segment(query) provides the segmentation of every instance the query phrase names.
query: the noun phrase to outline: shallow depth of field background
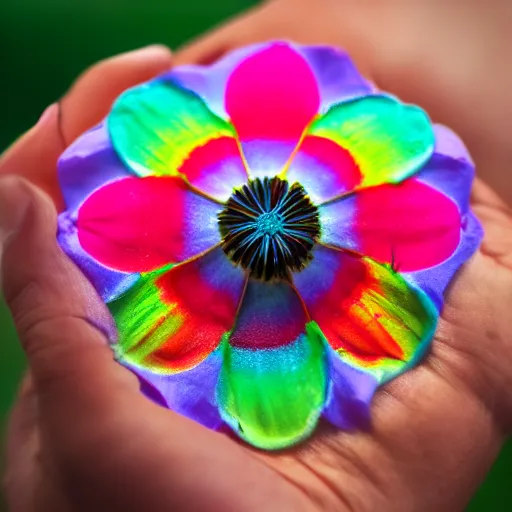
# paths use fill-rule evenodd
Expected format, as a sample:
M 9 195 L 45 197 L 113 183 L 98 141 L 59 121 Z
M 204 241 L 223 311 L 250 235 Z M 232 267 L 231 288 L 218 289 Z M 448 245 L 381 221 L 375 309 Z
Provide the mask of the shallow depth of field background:
M 35 123 L 45 107 L 57 99 L 83 69 L 99 59 L 118 53 L 154 43 L 162 43 L 174 48 L 231 16 L 257 3 L 253 0 L 96 0 L 79 1 L 58 0 L 1 0 L 0 5 L 0 96 L 1 100 L 0 119 L 0 152 L 4 150 L 16 137 Z M 24 361 L 9 314 L 0 298 L 0 426 L 2 430 L 24 367 Z M 512 511 L 512 488 L 509 474 L 512 470 L 512 445 L 508 445 L 485 483 L 477 494 L 468 510 L 472 512 L 483 511 Z M 461 0 L 457 8 L 463 8 Z

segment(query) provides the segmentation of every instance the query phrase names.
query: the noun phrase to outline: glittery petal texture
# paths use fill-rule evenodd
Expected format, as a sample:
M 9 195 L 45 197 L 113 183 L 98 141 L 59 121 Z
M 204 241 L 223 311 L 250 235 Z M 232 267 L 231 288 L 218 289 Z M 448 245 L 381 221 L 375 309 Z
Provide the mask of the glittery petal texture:
M 198 259 L 175 267 L 142 277 L 134 287 L 109 306 L 119 329 L 119 340 L 116 349 L 118 357 L 129 364 L 161 374 L 177 373 L 197 366 L 218 346 L 224 335 L 232 329 L 245 281 L 244 276 L 227 261 L 220 249 L 216 249 Z
M 135 178 L 123 179 L 105 186 L 92 194 L 80 208 L 76 222 L 80 243 L 84 250 L 102 264 L 113 269 L 130 272 L 149 272 L 171 263 L 176 263 L 198 255 L 220 242 L 216 216 L 220 210 L 220 205 L 191 192 L 183 181 L 177 177 L 159 177 Z
M 294 276 L 295 284 L 305 303 L 312 318 L 320 327 L 330 345 L 339 353 L 342 360 L 373 375 L 381 383 L 406 370 L 424 354 L 433 334 L 437 320 L 437 312 L 434 305 L 425 294 L 413 288 L 388 266 L 379 264 L 367 258 L 359 258 L 340 251 L 318 247 L 311 265 Z
M 340 104 L 333 107 L 323 116 L 316 120 L 309 129 L 308 134 L 331 139 L 349 152 L 359 168 L 362 178 L 360 187 L 367 187 L 387 183 L 397 183 L 417 172 L 430 157 L 434 147 L 434 135 L 428 116 L 419 108 L 402 104 L 396 99 L 386 96 L 368 96 L 368 97 Z

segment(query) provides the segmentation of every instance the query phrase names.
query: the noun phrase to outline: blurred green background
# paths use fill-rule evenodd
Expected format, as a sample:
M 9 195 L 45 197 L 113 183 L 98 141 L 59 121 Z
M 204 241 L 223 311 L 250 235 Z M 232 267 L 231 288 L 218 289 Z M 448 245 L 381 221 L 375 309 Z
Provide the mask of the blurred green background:
M 0 122 L 0 153 L 21 133 L 37 121 L 44 108 L 59 97 L 82 70 L 99 59 L 121 52 L 154 43 L 162 43 L 174 48 L 234 14 L 256 4 L 255 0 L 0 0 L 0 97 L 2 101 Z M 16 335 L 6 307 L 0 301 L 0 425 L 3 425 L 24 367 L 24 359 L 16 340 Z M 512 468 L 512 446 L 508 445 L 486 481 L 467 510 L 474 511 L 512 511 L 512 490 L 508 475 Z

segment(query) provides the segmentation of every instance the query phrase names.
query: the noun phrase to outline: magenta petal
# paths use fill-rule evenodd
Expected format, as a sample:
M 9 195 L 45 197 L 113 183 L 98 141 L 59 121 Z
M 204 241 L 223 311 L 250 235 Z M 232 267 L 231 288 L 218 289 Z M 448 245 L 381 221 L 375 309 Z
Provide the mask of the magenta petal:
M 107 183 L 133 175 L 124 165 L 115 152 L 111 144 L 107 129 L 104 123 L 102 123 L 83 135 L 67 148 L 58 161 L 58 178 L 68 211 L 76 211 L 85 199 L 96 190 Z
M 106 267 L 125 272 L 149 272 L 171 263 L 177 263 L 200 254 L 220 242 L 220 235 L 217 224 L 217 215 L 220 210 L 220 205 L 192 192 L 180 177 L 149 177 L 147 178 L 126 178 L 102 187 L 89 197 L 80 208 L 76 222 L 80 244 L 88 254 Z
M 461 217 L 456 204 L 450 199 L 435 189 L 414 179 L 409 179 L 398 185 L 384 185 L 362 190 L 347 198 L 323 205 L 319 208 L 322 228 L 322 241 L 339 247 L 352 249 L 379 262 L 391 264 L 398 271 L 418 270 L 434 266 L 444 261 L 452 255 L 459 244 L 461 233 Z
M 319 93 L 315 77 L 307 62 L 293 49 L 287 44 L 276 43 L 263 50 L 248 57 L 234 69 L 228 80 L 225 94 L 227 111 L 242 141 L 259 140 L 298 140 L 309 123 L 318 112 L 319 106 Z
M 334 104 L 372 93 L 375 88 L 361 76 L 345 52 L 324 46 L 309 47 L 287 43 L 262 43 L 236 50 L 212 65 L 206 66 L 191 65 L 178 67 L 167 74 L 165 78 L 174 82 L 200 96 L 214 113 L 226 119 L 232 118 L 236 126 L 240 118 L 243 149 L 252 177 L 274 176 L 280 172 L 289 159 L 300 134 L 300 128 L 316 114 L 325 112 Z M 234 105 L 228 101 L 227 92 L 228 82 L 232 93 L 237 91 L 231 88 L 245 89 L 237 94 L 242 106 Z M 303 99 L 309 96 L 311 103 L 309 108 Z M 277 87 L 277 92 L 267 90 L 270 86 Z M 244 100 L 244 96 L 247 92 L 253 96 Z M 284 111 L 292 107 L 292 116 Z M 242 77 L 231 77 L 242 72 Z M 326 166 L 321 164 L 323 174 Z M 253 117 L 255 111 L 259 116 Z

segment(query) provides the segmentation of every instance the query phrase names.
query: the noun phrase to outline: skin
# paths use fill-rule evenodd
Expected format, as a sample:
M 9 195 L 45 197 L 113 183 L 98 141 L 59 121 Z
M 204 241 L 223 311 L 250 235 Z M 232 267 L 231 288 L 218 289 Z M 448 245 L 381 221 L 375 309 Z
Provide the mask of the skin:
M 512 197 L 504 114 L 511 106 L 504 52 L 510 37 L 505 21 L 511 10 L 500 1 L 487 11 L 480 2 L 468 0 L 464 15 L 439 0 L 411 3 L 331 0 L 274 0 L 218 29 L 175 55 L 174 63 L 211 61 L 233 47 L 267 39 L 286 38 L 308 43 L 324 42 L 347 48 L 364 73 L 382 87 L 420 105 L 461 134 L 477 162 L 480 178 L 475 185 L 471 205 L 486 230 L 485 240 L 476 255 L 462 268 L 450 289 L 431 351 L 422 364 L 378 391 L 372 406 L 373 425 L 368 431 L 340 432 L 323 423 L 309 441 L 289 451 L 270 454 L 254 450 L 225 433 L 211 432 L 182 417 L 154 405 L 139 394 L 136 378 L 114 362 L 101 325 L 111 320 L 91 288 L 55 243 L 56 211 L 62 205 L 55 178 L 56 157 L 80 134 L 102 118 L 119 92 L 172 66 L 170 51 L 157 46 L 100 63 L 83 74 L 59 104 L 50 107 L 38 124 L 13 145 L 0 160 L 0 174 L 18 174 L 0 178 L 0 240 L 3 245 L 2 284 L 31 368 L 12 414 L 9 436 L 6 486 L 11 511 L 147 510 L 324 511 L 462 511 L 499 452 L 512 427 L 512 318 L 512 211 L 482 179 L 498 187 L 502 197 Z

